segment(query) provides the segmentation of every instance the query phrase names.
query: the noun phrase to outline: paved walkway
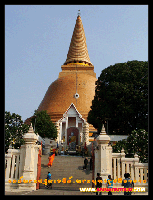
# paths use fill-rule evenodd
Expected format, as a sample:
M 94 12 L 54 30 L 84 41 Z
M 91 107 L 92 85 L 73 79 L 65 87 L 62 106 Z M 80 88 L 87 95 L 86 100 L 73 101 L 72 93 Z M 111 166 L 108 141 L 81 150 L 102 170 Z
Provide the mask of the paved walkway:
M 43 183 L 46 178 L 49 170 L 51 172 L 52 176 L 52 180 L 54 181 L 52 185 L 52 189 L 46 189 L 44 184 L 40 184 L 40 189 L 35 191 L 24 191 L 14 190 L 9 192 L 5 192 L 5 195 L 96 195 L 95 193 L 87 192 L 80 192 L 79 190 L 80 186 L 82 188 L 86 187 L 90 188 L 91 187 L 92 175 L 92 170 L 90 170 L 89 163 L 87 169 L 88 170 L 83 170 L 84 158 L 77 156 L 55 156 L 52 167 L 50 168 L 47 167 L 48 159 L 48 155 L 44 155 L 42 156 L 41 171 L 41 178 Z M 148 195 L 148 193 L 147 192 L 143 193 L 139 192 L 141 193 L 132 193 L 132 195 Z M 62 183 L 63 178 L 66 178 L 66 181 L 71 181 L 71 183 Z M 114 193 L 112 194 L 114 195 L 123 195 L 123 192 L 118 192 Z M 84 183 L 77 183 L 78 180 L 82 180 L 80 181 L 86 180 Z M 103 191 L 102 195 L 108 195 L 108 193 Z M 87 183 L 87 179 L 88 180 L 90 180 L 90 183 Z M 57 182 L 59 181 L 60 183 Z

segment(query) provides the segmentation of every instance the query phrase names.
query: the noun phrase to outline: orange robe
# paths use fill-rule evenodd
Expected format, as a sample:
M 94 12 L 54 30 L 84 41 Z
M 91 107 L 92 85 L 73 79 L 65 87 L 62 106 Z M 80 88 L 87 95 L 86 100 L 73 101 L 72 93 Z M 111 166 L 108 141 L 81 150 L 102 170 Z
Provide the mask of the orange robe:
M 49 163 L 46 165 L 51 166 L 52 166 L 52 165 L 54 158 L 55 154 L 53 154 L 53 155 L 49 157 Z
M 51 157 L 50 155 L 49 160 L 48 166 L 52 166 L 52 161 L 51 163 L 52 159 L 52 155 Z

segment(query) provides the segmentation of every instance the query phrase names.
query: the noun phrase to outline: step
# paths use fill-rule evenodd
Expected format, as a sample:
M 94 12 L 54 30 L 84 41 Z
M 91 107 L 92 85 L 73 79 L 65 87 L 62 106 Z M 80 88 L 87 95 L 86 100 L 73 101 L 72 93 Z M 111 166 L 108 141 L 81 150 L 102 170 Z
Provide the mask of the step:
M 54 157 L 53 165 L 49 168 L 47 167 L 48 159 L 48 155 L 43 155 L 41 160 L 41 164 L 42 168 L 41 169 L 41 178 L 43 182 L 45 178 L 46 179 L 48 172 L 49 171 L 52 175 L 53 184 L 52 185 L 54 189 L 70 189 L 74 189 L 78 190 L 80 186 L 81 187 L 91 187 L 92 177 L 92 170 L 90 170 L 90 162 L 89 164 L 90 158 L 88 158 L 88 163 L 87 170 L 83 170 L 84 160 L 85 158 L 80 157 L 82 156 L 59 156 L 59 155 Z M 71 183 L 62 183 L 63 178 L 66 178 L 66 181 L 71 180 Z M 44 188 L 45 186 L 46 185 L 40 184 L 40 188 Z M 81 180 L 81 183 L 77 183 L 77 180 Z M 61 183 L 58 183 L 57 180 L 61 180 Z M 87 183 L 87 180 L 89 180 L 90 180 L 90 183 Z M 83 180 L 86 180 L 84 182 L 83 184 Z M 56 183 L 53 182 L 56 180 Z

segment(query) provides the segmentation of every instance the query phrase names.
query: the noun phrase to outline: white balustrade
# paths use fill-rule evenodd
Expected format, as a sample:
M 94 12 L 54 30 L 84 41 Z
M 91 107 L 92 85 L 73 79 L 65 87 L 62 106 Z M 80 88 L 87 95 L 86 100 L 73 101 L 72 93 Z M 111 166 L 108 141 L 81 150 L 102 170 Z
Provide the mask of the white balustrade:
M 112 172 L 112 178 L 115 179 L 121 178 L 124 179 L 124 174 L 126 173 L 130 173 L 131 178 L 136 181 L 134 182 L 138 184 L 140 184 L 138 183 L 145 184 L 148 182 L 147 172 L 148 170 L 148 163 L 139 163 L 139 160 L 138 155 L 136 155 L 135 153 L 134 158 L 125 158 L 125 154 L 123 149 L 121 153 L 112 153 L 112 161 L 113 165 Z
M 9 179 L 17 179 L 19 178 L 19 174 L 20 158 L 20 150 L 16 149 L 8 149 L 8 154 L 5 154 L 6 168 L 6 177 L 7 181 Z
M 30 188 L 30 183 L 28 184 L 18 184 L 18 180 L 19 180 L 21 176 L 25 176 L 23 178 L 31 180 L 31 177 L 29 176 L 32 176 L 33 181 L 37 179 L 37 170 L 38 154 L 39 150 L 41 147 L 41 145 L 36 145 L 35 143 L 37 140 L 37 138 L 33 130 L 32 125 L 31 125 L 29 129 L 28 133 L 24 134 L 25 145 L 21 145 L 21 148 L 19 149 L 8 149 L 8 154 L 5 154 L 5 190 L 9 192 L 10 188 L 17 188 L 22 190 L 26 190 L 35 189 L 35 183 L 33 184 L 34 186 Z M 10 183 L 9 184 L 9 179 L 12 182 Z M 33 162 L 28 161 L 31 159 Z M 13 184 L 13 180 L 15 180 L 15 181 Z M 16 181 L 17 184 L 15 184 Z

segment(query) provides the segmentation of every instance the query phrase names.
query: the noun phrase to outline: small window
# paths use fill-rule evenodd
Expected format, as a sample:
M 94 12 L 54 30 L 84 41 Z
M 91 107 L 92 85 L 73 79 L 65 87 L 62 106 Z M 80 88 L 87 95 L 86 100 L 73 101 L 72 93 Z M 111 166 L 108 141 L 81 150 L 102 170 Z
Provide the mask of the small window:
M 74 95 L 76 99 L 79 98 L 79 94 L 77 93 Z

